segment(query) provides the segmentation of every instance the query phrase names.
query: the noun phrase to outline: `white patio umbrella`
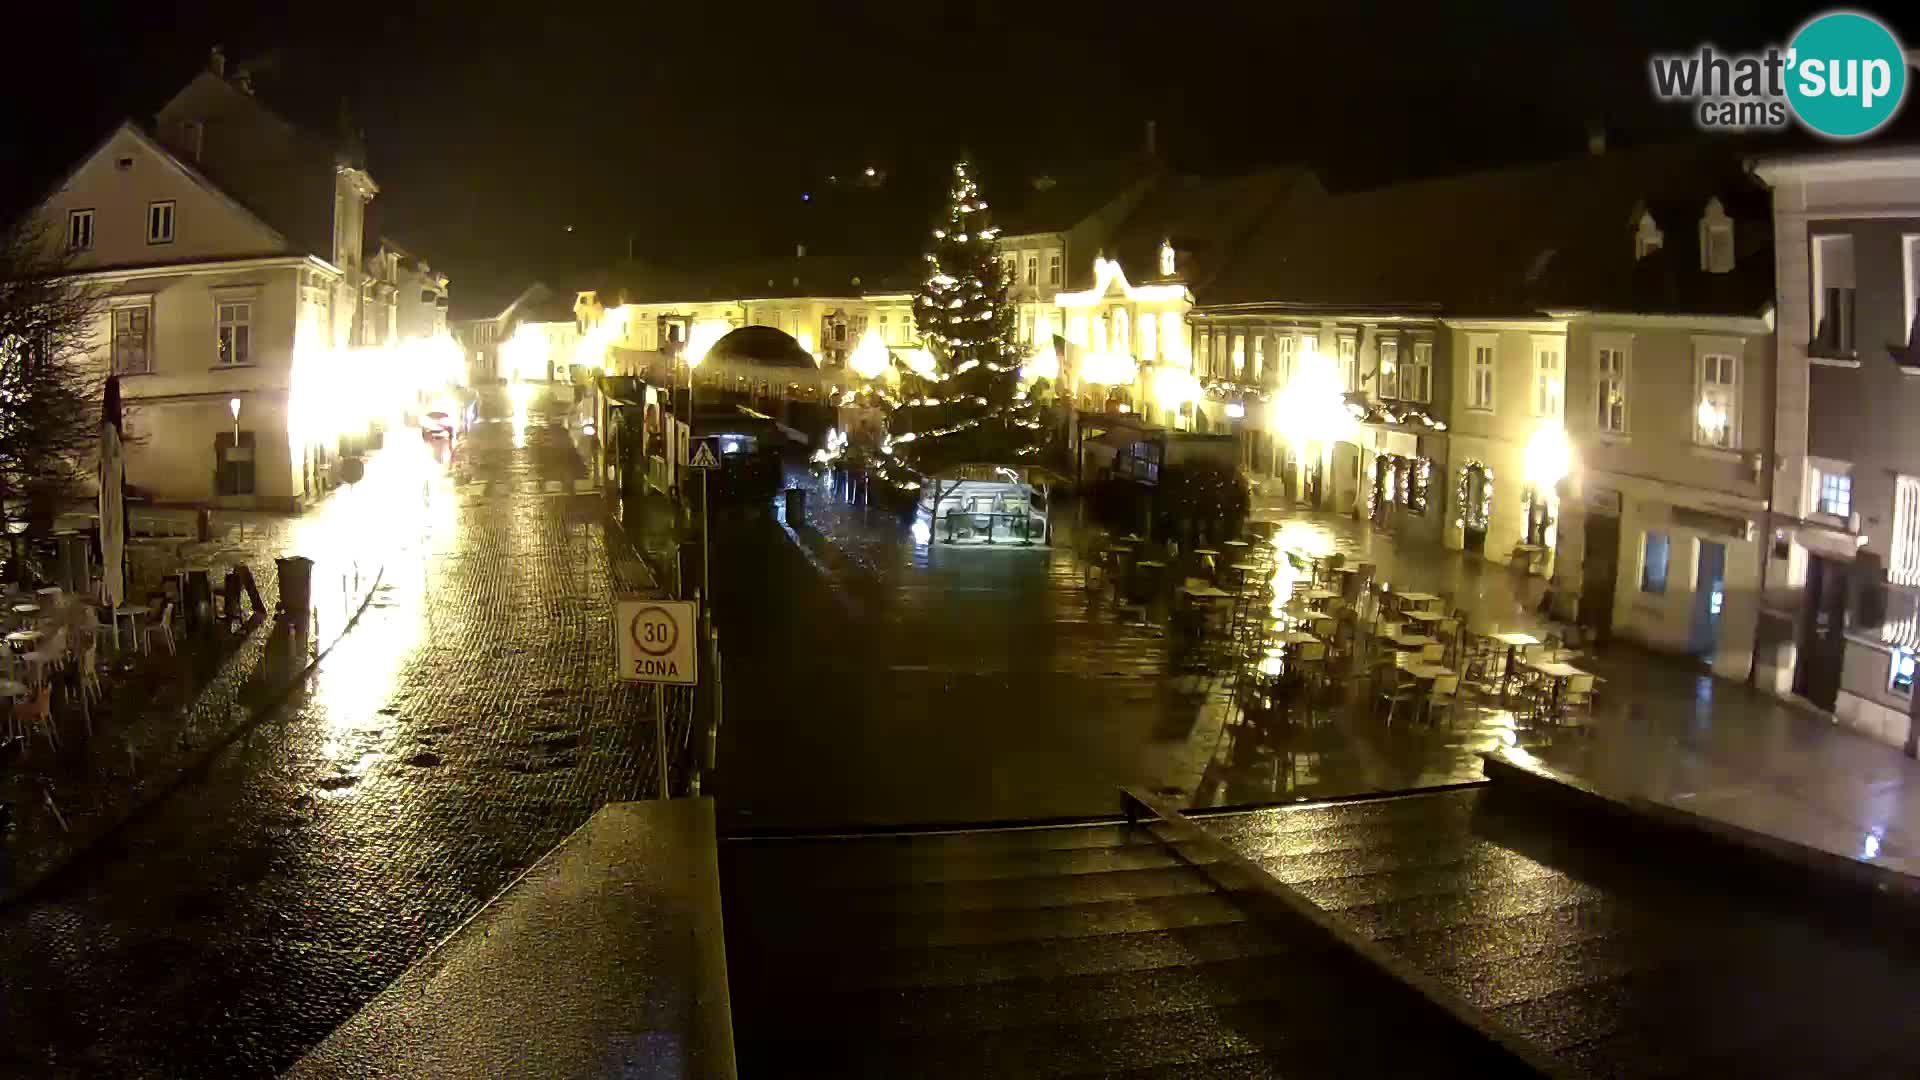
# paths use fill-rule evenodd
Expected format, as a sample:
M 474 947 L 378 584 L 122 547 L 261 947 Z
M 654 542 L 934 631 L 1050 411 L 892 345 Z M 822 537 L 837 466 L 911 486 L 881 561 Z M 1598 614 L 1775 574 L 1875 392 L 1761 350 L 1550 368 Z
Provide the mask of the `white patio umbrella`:
M 107 382 L 100 436 L 99 463 L 99 506 L 100 542 L 103 564 L 103 599 L 110 608 L 116 609 L 124 602 L 126 589 L 125 562 L 124 461 L 121 438 L 121 404 L 117 377 L 110 377 Z

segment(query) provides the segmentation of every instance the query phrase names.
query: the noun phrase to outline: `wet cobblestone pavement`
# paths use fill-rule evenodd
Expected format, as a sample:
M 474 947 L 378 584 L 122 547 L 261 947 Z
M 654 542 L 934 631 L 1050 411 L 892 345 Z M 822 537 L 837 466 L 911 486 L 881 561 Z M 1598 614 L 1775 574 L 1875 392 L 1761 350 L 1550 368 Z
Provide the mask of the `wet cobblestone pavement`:
M 401 514 L 398 502 L 356 524 L 389 545 L 386 584 L 363 618 L 281 711 L 236 740 L 189 783 L 28 901 L 0 910 L 0 1075 L 177 1077 L 270 1075 L 289 1064 L 607 801 L 651 796 L 651 711 L 644 696 L 610 681 L 607 562 L 597 497 L 566 494 L 577 466 L 563 436 L 535 422 L 478 427 L 451 477 Z

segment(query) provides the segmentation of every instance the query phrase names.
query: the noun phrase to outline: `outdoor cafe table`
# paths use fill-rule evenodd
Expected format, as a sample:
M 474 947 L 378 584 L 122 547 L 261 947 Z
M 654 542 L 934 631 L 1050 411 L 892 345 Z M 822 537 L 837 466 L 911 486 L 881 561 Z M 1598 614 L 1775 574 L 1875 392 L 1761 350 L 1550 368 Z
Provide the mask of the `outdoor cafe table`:
M 1426 606 L 1438 602 L 1441 598 L 1435 594 L 1420 592 L 1403 592 L 1395 594 L 1403 604 L 1410 604 L 1414 607 L 1404 609 L 1410 612 L 1416 610 L 1424 610 Z
M 1259 567 L 1255 564 L 1248 562 L 1237 562 L 1227 567 L 1239 575 L 1243 585 L 1246 575 L 1258 571 Z
M 1318 638 L 1313 634 L 1297 630 L 1286 630 L 1275 636 L 1274 640 L 1285 645 L 1294 645 L 1319 642 Z
M 29 692 L 29 688 L 20 681 L 8 679 L 0 679 L 0 697 L 16 698 L 24 698 Z
M 1564 662 L 1552 661 L 1525 662 L 1524 666 L 1545 676 L 1552 681 L 1551 709 L 1557 715 L 1560 708 L 1563 691 L 1569 680 L 1577 675 L 1586 674 L 1582 671 Z
M 42 609 L 39 605 L 31 603 L 20 603 L 12 606 L 11 610 L 13 614 L 25 616 L 37 615 Z
M 1392 638 L 1397 647 L 1409 650 L 1417 650 L 1432 644 L 1438 644 L 1437 640 L 1422 634 L 1403 634 Z
M 137 650 L 144 651 L 138 620 L 151 614 L 150 609 L 145 606 L 135 606 L 123 605 L 114 609 L 116 649 L 118 648 L 118 626 L 121 619 L 126 619 Z
M 1216 550 L 1211 548 L 1197 548 L 1193 553 L 1201 560 L 1201 564 L 1210 579 L 1217 571 L 1217 559 L 1220 553 Z
M 1307 590 L 1304 594 L 1304 598 L 1311 603 L 1319 603 L 1338 598 L 1340 594 L 1329 590 L 1316 588 Z
M 42 632 L 35 630 L 23 630 L 5 634 L 5 640 L 17 652 L 23 653 L 31 650 L 43 637 Z
M 1523 632 L 1504 632 L 1492 635 L 1493 639 L 1505 645 L 1506 652 L 1501 683 L 1501 696 L 1503 703 L 1507 696 L 1507 688 L 1513 674 L 1515 655 L 1518 649 L 1541 643 L 1538 638 Z
M 1232 549 L 1232 554 L 1238 555 L 1251 545 L 1246 540 L 1231 539 L 1223 542 L 1222 546 L 1226 548 Z
M 1409 610 L 1404 613 L 1408 619 L 1424 623 L 1436 623 L 1443 617 L 1438 614 L 1421 610 Z

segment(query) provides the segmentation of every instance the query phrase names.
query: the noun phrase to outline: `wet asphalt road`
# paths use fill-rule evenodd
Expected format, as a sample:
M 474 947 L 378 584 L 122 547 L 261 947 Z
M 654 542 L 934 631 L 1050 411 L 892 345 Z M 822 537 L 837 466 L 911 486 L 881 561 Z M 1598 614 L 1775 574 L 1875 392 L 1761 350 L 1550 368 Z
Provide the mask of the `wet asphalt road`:
M 610 681 L 606 562 L 596 497 L 557 493 L 578 469 L 569 445 L 537 420 L 481 425 L 454 470 L 418 502 L 377 507 L 364 526 L 389 535 L 386 583 L 361 622 L 285 708 L 221 754 L 202 776 L 36 897 L 0 912 L 0 1075 L 150 1077 L 269 1076 L 288 1065 L 606 802 L 651 795 L 651 734 L 640 698 Z

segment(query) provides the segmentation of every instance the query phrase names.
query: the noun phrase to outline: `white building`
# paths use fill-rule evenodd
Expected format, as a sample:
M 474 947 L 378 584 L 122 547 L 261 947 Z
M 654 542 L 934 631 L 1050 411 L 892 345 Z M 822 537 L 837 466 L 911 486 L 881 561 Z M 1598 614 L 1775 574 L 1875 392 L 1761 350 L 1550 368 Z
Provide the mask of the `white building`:
M 129 423 L 128 483 L 158 502 L 294 508 L 330 487 L 341 430 L 335 419 L 345 398 L 323 359 L 358 338 L 361 327 L 361 234 L 363 209 L 378 190 L 353 153 L 303 133 L 257 101 L 245 81 L 228 79 L 217 51 L 213 63 L 164 106 L 152 133 L 128 121 L 118 126 L 63 179 L 35 212 L 73 271 L 107 295 L 97 346 L 100 364 L 120 376 Z

